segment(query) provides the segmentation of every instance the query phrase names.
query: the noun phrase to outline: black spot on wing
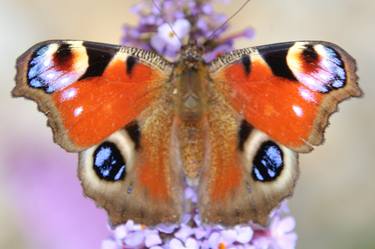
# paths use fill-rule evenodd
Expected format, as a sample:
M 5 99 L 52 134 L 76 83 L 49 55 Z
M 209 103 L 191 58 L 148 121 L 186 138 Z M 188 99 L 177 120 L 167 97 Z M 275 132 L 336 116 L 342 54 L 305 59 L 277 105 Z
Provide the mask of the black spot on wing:
M 65 68 L 69 69 L 73 62 L 72 60 L 73 56 L 71 48 L 69 44 L 67 43 L 62 43 L 58 48 L 56 52 L 54 53 L 53 57 L 54 65 L 56 65 L 56 67 L 64 69 Z
M 295 43 L 279 43 L 281 44 L 276 44 L 263 46 L 259 47 L 258 48 L 259 53 L 270 67 L 274 75 L 285 78 L 295 81 L 297 80 L 287 64 L 287 57 L 288 51 L 291 46 Z
M 251 71 L 251 63 L 250 56 L 248 55 L 243 55 L 241 58 L 241 60 L 244 70 L 247 76 L 248 75 L 249 75 Z
M 87 47 L 86 48 L 89 61 L 87 71 L 81 76 L 80 80 L 90 77 L 94 77 L 101 76 L 109 63 L 114 56 L 118 51 L 120 46 L 116 46 L 105 44 L 90 42 L 83 42 L 83 46 Z
M 133 69 L 137 62 L 137 58 L 133 56 L 131 56 L 131 55 L 127 57 L 126 64 L 126 72 L 128 76 L 129 74 L 129 77 L 132 73 Z
M 317 52 L 315 50 L 313 45 L 311 44 L 307 44 L 309 45 L 306 45 L 302 53 L 303 58 L 306 63 L 310 64 L 315 63 L 319 60 L 319 56 Z
M 249 136 L 253 128 L 246 120 L 243 120 L 241 124 L 240 128 L 238 132 L 238 149 L 241 151 L 245 150 L 244 149 L 244 144 Z
M 125 128 L 130 138 L 131 138 L 135 145 L 135 149 L 138 150 L 140 146 L 140 141 L 141 135 L 140 128 L 138 124 L 139 123 L 135 121 L 130 123 L 125 127 Z

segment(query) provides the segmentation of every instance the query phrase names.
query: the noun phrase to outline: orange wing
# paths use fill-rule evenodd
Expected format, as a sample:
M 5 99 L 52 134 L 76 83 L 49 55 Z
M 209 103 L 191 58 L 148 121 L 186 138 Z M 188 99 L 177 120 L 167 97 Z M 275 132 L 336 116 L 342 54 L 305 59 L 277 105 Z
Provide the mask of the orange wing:
M 98 143 L 114 132 L 132 121 L 156 99 L 160 96 L 162 87 L 168 80 L 171 73 L 171 66 L 160 57 L 153 53 L 137 49 L 90 42 L 74 41 L 47 41 L 35 45 L 20 57 L 17 62 L 17 85 L 13 92 L 13 96 L 24 96 L 37 102 L 40 109 L 49 116 L 49 124 L 53 129 L 56 142 L 69 151 L 79 151 Z
M 270 213 L 281 201 L 292 194 L 298 177 L 298 152 L 306 152 L 322 142 L 324 129 L 327 125 L 330 114 L 335 111 L 338 103 L 352 96 L 360 96 L 361 92 L 356 81 L 354 60 L 345 52 L 335 45 L 324 42 L 290 42 L 234 51 L 217 59 L 209 65 L 210 90 L 207 119 L 208 123 L 207 146 L 209 157 L 206 157 L 204 168 L 199 184 L 199 208 L 204 222 L 218 222 L 232 225 L 250 221 L 266 225 Z
M 237 50 L 223 57 L 219 58 L 210 65 L 210 72 L 216 88 L 226 96 L 227 101 L 255 127 L 264 132 L 280 143 L 298 152 L 306 152 L 312 149 L 312 145 L 318 145 L 322 143 L 324 130 L 328 123 L 328 118 L 336 109 L 338 103 L 352 96 L 361 96 L 361 91 L 356 82 L 357 78 L 355 71 L 355 61 L 343 50 L 336 45 L 325 42 L 290 42 L 245 49 Z
M 47 41 L 34 46 L 17 60 L 16 88 L 12 91 L 14 96 L 23 96 L 37 102 L 38 106 L 48 117 L 48 124 L 52 127 L 55 141 L 66 150 L 80 152 L 79 175 L 86 195 L 94 199 L 98 205 L 106 209 L 113 224 L 118 224 L 130 219 L 147 224 L 177 221 L 182 213 L 181 199 L 183 188 L 183 182 L 180 171 L 175 166 L 176 156 L 171 152 L 173 109 L 171 105 L 172 85 L 169 80 L 173 70 L 173 66 L 156 54 L 144 50 L 90 42 L 76 41 Z

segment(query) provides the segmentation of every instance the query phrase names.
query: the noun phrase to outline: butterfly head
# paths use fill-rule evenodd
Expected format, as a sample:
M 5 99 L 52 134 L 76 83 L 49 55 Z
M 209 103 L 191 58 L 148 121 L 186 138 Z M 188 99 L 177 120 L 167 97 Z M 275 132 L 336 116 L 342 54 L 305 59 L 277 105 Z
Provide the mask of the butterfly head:
M 196 68 L 199 64 L 203 62 L 204 47 L 199 45 L 195 42 L 191 40 L 188 44 L 182 47 L 181 58 L 182 63 L 188 67 L 189 68 Z

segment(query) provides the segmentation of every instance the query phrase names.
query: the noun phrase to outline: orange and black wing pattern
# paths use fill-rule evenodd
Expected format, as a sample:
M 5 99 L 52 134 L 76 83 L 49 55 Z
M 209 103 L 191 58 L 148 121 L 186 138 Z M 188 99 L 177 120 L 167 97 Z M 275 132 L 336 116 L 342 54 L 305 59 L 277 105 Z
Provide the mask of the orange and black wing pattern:
M 177 221 L 182 211 L 180 201 L 183 185 L 180 172 L 174 167 L 174 157 L 170 150 L 173 110 L 170 104 L 172 93 L 170 79 L 174 66 L 155 53 L 135 48 L 83 41 L 56 40 L 39 43 L 28 50 L 17 61 L 16 87 L 13 91 L 13 96 L 22 96 L 33 100 L 37 103 L 40 110 L 48 116 L 48 123 L 53 131 L 55 141 L 66 150 L 80 153 L 79 174 L 85 193 L 108 211 L 112 223 L 117 224 L 130 219 L 147 224 L 163 221 Z
M 200 211 L 205 222 L 236 224 L 251 221 L 263 224 L 267 223 L 270 212 L 284 199 L 292 194 L 299 174 L 298 161 L 298 152 L 309 152 L 313 145 L 322 144 L 324 131 L 328 123 L 329 116 L 336 110 L 338 103 L 350 97 L 357 97 L 361 95 L 361 91 L 357 84 L 355 61 L 342 49 L 332 43 L 303 41 L 276 44 L 237 50 L 218 58 L 209 65 L 210 93 L 207 116 L 209 130 L 208 134 L 207 149 L 210 155 L 206 160 L 199 188 Z
M 38 107 L 50 117 L 48 122 L 54 132 L 55 141 L 64 148 L 70 151 L 78 151 L 96 144 L 114 132 L 132 121 L 159 96 L 163 85 L 168 79 L 171 69 L 167 62 L 152 53 L 137 49 L 99 43 L 79 41 L 45 41 L 34 46 L 17 59 L 17 85 L 13 92 L 13 96 L 23 96 L 38 102 Z
M 336 45 L 326 42 L 319 42 L 303 41 L 301 42 L 289 42 L 238 50 L 219 58 L 211 64 L 210 71 L 216 88 L 224 94 L 227 100 L 237 112 L 241 113 L 248 122 L 258 129 L 264 132 L 278 142 L 298 152 L 306 152 L 311 150 L 313 145 L 322 144 L 324 131 L 328 123 L 329 116 L 336 110 L 338 103 L 348 98 L 361 96 L 361 91 L 357 84 L 356 67 L 354 59 L 342 49 Z

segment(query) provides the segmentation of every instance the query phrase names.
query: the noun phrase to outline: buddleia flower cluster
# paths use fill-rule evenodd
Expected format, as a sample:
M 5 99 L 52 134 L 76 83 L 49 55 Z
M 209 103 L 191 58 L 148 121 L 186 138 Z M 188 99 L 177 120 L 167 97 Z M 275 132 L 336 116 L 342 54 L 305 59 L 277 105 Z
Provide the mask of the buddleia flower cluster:
M 101 249 L 187 249 L 294 249 L 296 245 L 297 236 L 294 231 L 295 227 L 295 220 L 291 215 L 285 200 L 281 205 L 270 214 L 270 218 L 269 225 L 265 227 L 252 223 L 242 224 L 231 227 L 226 227 L 222 225 L 202 224 L 198 211 L 195 209 L 184 214 L 180 224 L 161 224 L 153 227 L 149 227 L 139 224 L 135 224 L 131 219 L 124 224 L 111 229 L 111 236 L 107 239 L 103 241 Z M 197 198 L 196 191 L 188 187 L 185 191 L 185 199 L 193 203 L 197 203 Z
M 229 24 L 224 22 L 229 18 L 221 13 L 217 13 L 214 9 L 213 4 L 222 1 L 206 0 L 207 1 L 199 0 L 154 0 L 152 1 L 143 1 L 132 7 L 129 11 L 139 17 L 139 22 L 136 26 L 124 25 L 121 43 L 123 45 L 141 48 L 155 51 L 171 61 L 178 59 L 178 56 L 184 43 L 186 44 L 188 40 L 192 40 L 198 44 L 203 45 L 205 49 L 204 59 L 208 62 L 213 60 L 219 55 L 233 50 L 234 41 L 239 38 L 243 38 L 252 39 L 255 31 L 251 28 L 247 28 L 239 32 L 228 34 Z

